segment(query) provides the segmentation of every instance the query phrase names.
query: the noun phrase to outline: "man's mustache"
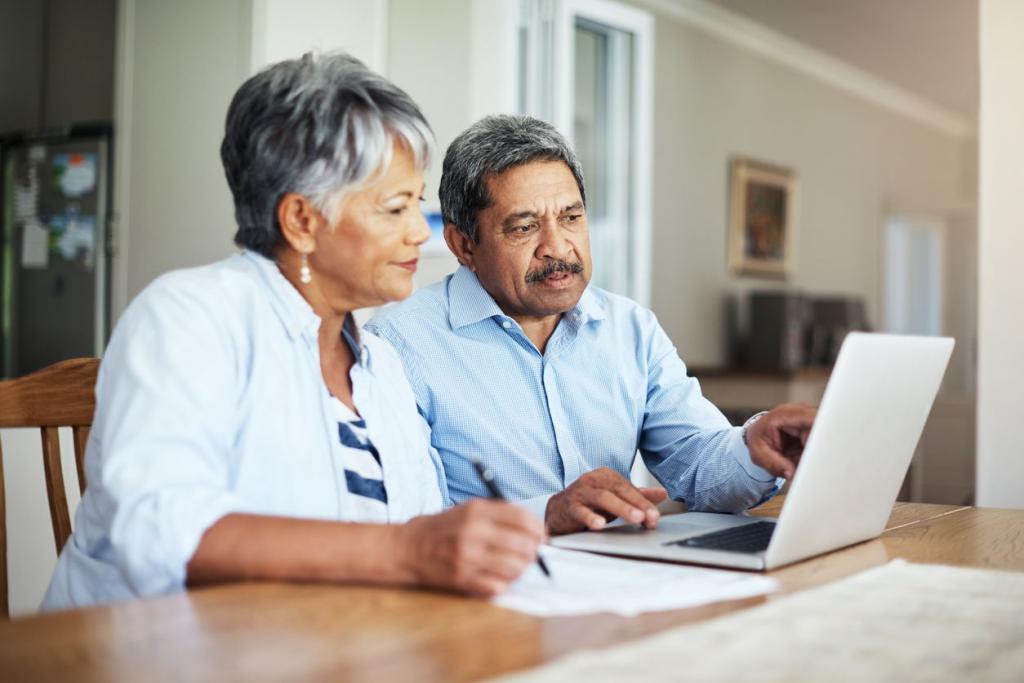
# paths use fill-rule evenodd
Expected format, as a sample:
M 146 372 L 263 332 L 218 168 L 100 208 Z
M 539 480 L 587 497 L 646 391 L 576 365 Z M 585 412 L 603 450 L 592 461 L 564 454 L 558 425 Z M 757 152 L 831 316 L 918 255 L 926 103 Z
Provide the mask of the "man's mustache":
M 548 277 L 557 273 L 562 273 L 579 274 L 583 272 L 583 268 L 582 263 L 559 260 L 549 262 L 544 266 L 536 270 L 530 271 L 526 274 L 526 283 L 531 284 L 540 282 Z

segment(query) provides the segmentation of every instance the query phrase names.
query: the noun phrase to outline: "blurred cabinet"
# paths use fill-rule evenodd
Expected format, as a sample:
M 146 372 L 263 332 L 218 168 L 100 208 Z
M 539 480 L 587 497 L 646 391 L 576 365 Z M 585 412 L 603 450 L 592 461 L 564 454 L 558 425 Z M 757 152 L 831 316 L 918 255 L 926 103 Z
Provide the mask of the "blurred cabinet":
M 690 368 L 690 374 L 699 380 L 703 394 L 725 414 L 733 424 L 741 424 L 750 415 L 782 403 L 800 402 L 816 405 L 820 404 L 830 372 L 829 368 L 810 368 L 789 372 L 763 371 L 740 368 L 699 368 Z

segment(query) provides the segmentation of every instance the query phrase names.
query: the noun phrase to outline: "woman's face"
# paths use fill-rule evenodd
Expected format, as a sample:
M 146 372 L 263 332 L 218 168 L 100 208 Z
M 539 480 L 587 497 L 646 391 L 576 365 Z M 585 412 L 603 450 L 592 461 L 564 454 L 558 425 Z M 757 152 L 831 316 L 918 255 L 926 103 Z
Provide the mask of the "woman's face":
M 330 305 L 348 310 L 378 305 L 406 298 L 411 294 L 419 256 L 419 246 L 429 238 L 430 232 L 420 206 L 424 185 L 423 174 L 416 166 L 413 154 L 404 145 L 395 143 L 392 160 L 386 172 L 370 184 L 345 196 L 335 216 L 328 217 L 331 225 L 315 234 L 315 248 L 308 258 L 313 280 Z

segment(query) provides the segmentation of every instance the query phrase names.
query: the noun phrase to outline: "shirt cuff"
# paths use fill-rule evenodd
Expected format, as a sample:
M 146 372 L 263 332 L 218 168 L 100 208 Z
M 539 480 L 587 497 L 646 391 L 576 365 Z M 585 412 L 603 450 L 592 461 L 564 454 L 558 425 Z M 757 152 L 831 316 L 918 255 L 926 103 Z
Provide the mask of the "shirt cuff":
M 548 502 L 552 496 L 550 495 L 541 495 L 515 502 L 515 504 L 528 510 L 544 522 L 545 519 L 546 509 Z
M 776 478 L 772 473 L 757 465 L 752 461 L 748 447 L 743 443 L 742 434 L 742 427 L 733 427 L 729 436 L 729 450 L 744 472 L 752 479 L 761 483 L 779 482 L 780 487 L 785 478 Z
M 206 531 L 224 516 L 237 512 L 247 512 L 246 507 L 236 494 L 212 488 L 198 487 L 184 491 L 152 492 L 117 512 L 113 521 L 110 534 L 120 567 L 133 591 L 140 596 L 155 595 L 181 589 L 187 581 L 187 566 L 197 550 Z

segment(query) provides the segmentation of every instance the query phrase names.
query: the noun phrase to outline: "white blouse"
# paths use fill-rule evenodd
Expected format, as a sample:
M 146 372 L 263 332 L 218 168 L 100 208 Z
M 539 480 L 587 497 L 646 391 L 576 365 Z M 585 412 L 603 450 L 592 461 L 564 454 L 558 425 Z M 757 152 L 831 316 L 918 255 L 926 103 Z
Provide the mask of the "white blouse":
M 166 274 L 147 287 L 123 313 L 102 360 L 96 390 L 97 406 L 86 455 L 87 489 L 76 514 L 73 535 L 62 551 L 42 609 L 57 609 L 178 591 L 184 586 L 187 565 L 206 529 L 228 513 L 237 512 L 319 519 L 365 521 L 365 512 L 347 486 L 345 462 L 349 449 L 339 438 L 338 417 L 321 375 L 317 337 L 320 319 L 271 261 L 247 251 L 210 265 Z M 396 523 L 443 508 L 440 466 L 397 355 L 385 341 L 348 329 L 360 357 L 352 369 L 353 399 L 377 453 L 388 497 L 381 518 Z

